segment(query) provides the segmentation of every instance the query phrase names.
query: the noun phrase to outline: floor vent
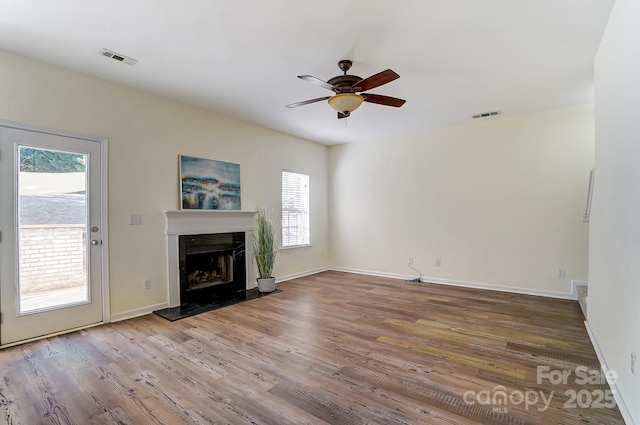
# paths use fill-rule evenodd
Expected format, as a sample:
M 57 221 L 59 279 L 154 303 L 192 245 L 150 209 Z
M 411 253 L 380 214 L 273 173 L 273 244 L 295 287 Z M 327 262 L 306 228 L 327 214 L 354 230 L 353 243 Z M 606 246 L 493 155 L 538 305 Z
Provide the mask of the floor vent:
M 493 111 L 491 112 L 481 113 L 473 115 L 472 117 L 473 119 L 484 118 L 499 115 L 503 113 L 500 111 Z
M 135 65 L 138 61 L 134 59 L 107 49 L 103 49 L 101 53 L 104 56 L 115 60 L 121 62 L 123 62 L 130 65 Z

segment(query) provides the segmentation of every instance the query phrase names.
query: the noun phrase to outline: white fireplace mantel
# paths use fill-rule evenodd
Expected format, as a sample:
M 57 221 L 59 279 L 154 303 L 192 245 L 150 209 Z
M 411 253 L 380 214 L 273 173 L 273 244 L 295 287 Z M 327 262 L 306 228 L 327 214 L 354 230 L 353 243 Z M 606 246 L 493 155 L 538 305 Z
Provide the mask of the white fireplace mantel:
M 165 224 L 167 263 L 168 299 L 169 307 L 178 307 L 180 303 L 179 241 L 179 235 L 239 232 L 245 232 L 246 257 L 246 289 L 250 289 L 256 286 L 254 277 L 251 244 L 255 211 L 239 210 L 164 210 Z
M 166 234 L 196 234 L 226 232 L 245 231 L 253 229 L 253 222 L 256 211 L 238 210 L 165 210 L 164 213 L 166 220 Z

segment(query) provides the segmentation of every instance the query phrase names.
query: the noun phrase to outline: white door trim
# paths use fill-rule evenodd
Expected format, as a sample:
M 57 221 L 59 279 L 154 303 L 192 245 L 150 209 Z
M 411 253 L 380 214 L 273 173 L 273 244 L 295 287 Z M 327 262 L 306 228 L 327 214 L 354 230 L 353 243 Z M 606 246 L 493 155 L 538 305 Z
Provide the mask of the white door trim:
M 101 183 L 102 195 L 100 216 L 101 214 L 101 236 L 103 249 L 101 258 L 103 266 L 102 269 L 102 301 L 103 319 L 102 323 L 111 323 L 110 304 L 109 262 L 108 201 L 108 138 L 73 132 L 65 131 L 39 126 L 8 121 L 0 119 L 0 126 L 11 128 L 36 132 L 71 138 L 81 139 L 100 143 L 101 151 Z M 36 339 L 40 339 L 52 335 L 48 335 Z

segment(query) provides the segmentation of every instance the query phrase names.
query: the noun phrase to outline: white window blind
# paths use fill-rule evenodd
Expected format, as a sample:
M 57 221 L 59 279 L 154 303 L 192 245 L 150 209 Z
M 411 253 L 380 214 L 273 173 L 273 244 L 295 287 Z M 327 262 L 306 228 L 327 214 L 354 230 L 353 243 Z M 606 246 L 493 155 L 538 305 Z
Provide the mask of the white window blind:
M 282 171 L 282 247 L 292 247 L 310 244 L 309 213 L 309 175 L 287 171 Z

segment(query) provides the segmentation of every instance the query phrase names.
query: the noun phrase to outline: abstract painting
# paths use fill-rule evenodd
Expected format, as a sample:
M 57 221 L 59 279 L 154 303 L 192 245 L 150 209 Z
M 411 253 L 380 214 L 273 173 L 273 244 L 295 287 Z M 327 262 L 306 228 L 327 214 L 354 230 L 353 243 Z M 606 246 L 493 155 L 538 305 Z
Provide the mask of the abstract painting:
M 240 184 L 240 168 L 239 164 L 179 155 L 181 194 L 181 209 L 227 210 L 241 210 Z

